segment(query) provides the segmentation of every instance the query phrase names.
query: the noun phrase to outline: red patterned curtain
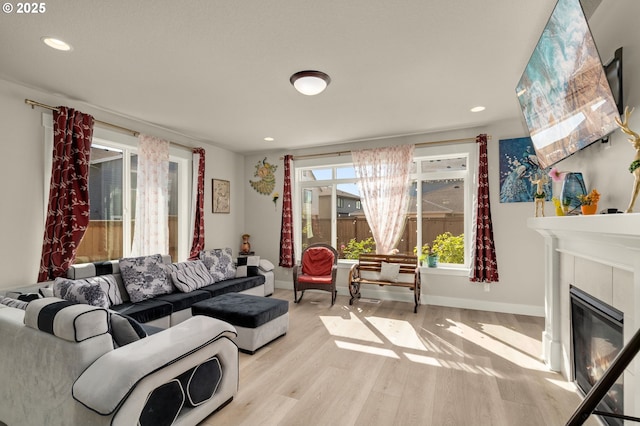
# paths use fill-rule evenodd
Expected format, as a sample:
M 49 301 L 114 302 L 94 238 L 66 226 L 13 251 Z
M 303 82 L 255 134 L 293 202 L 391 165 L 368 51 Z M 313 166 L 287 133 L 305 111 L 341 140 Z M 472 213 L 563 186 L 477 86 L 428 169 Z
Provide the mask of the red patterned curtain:
M 59 107 L 53 114 L 54 142 L 52 168 L 49 197 L 38 282 L 49 280 L 65 275 L 69 266 L 75 259 L 77 248 L 87 228 L 89 221 L 89 194 L 88 187 L 90 152 L 94 122 L 93 117 L 66 107 Z
M 498 281 L 498 271 L 492 227 L 490 204 L 488 172 L 487 134 L 481 134 L 475 139 L 479 146 L 478 188 L 477 197 L 476 228 L 472 270 L 470 280 L 474 282 L 482 282 L 489 283 Z
M 193 187 L 194 189 L 192 198 L 193 200 L 192 224 L 193 234 L 192 244 L 190 252 L 189 260 L 194 260 L 198 259 L 200 251 L 204 249 L 205 240 L 204 217 L 204 185 L 205 163 L 205 150 L 202 148 L 193 148 Z
M 282 213 L 279 266 L 290 268 L 294 266 L 295 262 L 294 256 L 293 233 L 292 197 L 291 168 L 292 156 L 287 154 L 284 158 L 284 179 L 283 190 Z

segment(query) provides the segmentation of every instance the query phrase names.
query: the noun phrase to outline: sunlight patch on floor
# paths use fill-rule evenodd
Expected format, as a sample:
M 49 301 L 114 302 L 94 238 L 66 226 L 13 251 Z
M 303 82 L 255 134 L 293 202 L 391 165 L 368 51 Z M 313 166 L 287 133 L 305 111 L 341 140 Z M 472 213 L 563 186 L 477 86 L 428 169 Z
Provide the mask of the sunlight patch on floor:
M 563 379 L 559 379 L 545 378 L 546 381 L 564 390 L 572 392 L 577 392 L 576 385 Z
M 349 318 L 347 319 L 340 316 L 320 316 L 320 318 L 328 332 L 333 336 L 349 338 L 369 342 L 382 344 L 383 342 L 372 330 L 353 313 L 349 312 Z
M 429 330 L 422 328 L 422 333 L 428 335 L 428 337 L 424 337 L 420 336 L 421 340 L 427 349 L 429 351 L 464 357 L 465 355 L 464 351 Z
M 448 320 L 453 326 L 448 328 L 448 331 L 497 355 L 510 361 L 515 363 L 521 367 L 539 371 L 547 371 L 547 369 L 541 360 L 524 353 L 521 351 L 502 342 L 483 332 L 474 329 L 461 322 L 457 322 L 452 320 Z M 514 347 L 516 341 L 520 338 L 520 334 L 514 341 Z
M 503 378 L 501 374 L 490 368 L 482 367 L 462 362 L 447 360 L 442 360 L 432 357 L 404 352 L 404 354 L 410 361 L 426 365 L 447 368 L 467 372 L 474 374 L 479 374 L 499 378 Z
M 531 353 L 531 350 L 540 350 L 541 346 L 541 341 L 526 335 L 519 333 L 514 330 L 504 326 L 495 324 L 483 324 L 483 331 L 497 339 L 504 342 L 513 342 L 517 341 L 520 349 Z
M 370 354 L 375 355 L 383 356 L 396 359 L 400 358 L 395 352 L 389 349 L 379 348 L 371 346 L 347 342 L 336 340 L 335 342 L 337 347 L 343 349 L 366 353 Z
M 423 351 L 427 351 L 427 349 L 411 324 L 406 321 L 379 317 L 366 317 L 366 320 L 370 323 L 390 342 L 394 345 L 399 347 Z

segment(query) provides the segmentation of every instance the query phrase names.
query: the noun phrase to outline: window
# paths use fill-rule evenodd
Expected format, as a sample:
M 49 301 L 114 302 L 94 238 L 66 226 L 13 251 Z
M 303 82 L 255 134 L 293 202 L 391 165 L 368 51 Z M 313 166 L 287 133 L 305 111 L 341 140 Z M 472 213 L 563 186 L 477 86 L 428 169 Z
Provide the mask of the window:
M 411 199 L 406 217 L 404 233 L 396 248 L 403 254 L 414 254 L 414 248 L 431 247 L 438 236 L 444 235 L 446 245 L 455 242 L 461 256 L 449 256 L 441 264 L 451 263 L 460 266 L 469 265 L 468 241 L 469 235 L 467 220 L 470 216 L 471 196 L 469 181 L 469 152 L 440 155 L 416 155 L 412 171 Z M 301 241 L 295 246 L 303 249 L 312 243 L 321 242 L 331 244 L 339 251 L 341 258 L 356 258 L 359 250 L 366 250 L 372 240 L 372 234 L 362 209 L 359 191 L 356 182 L 355 171 L 352 164 L 306 166 L 301 162 L 296 167 L 296 186 L 300 191 L 299 196 L 302 201 L 298 206 L 297 235 L 301 235 Z
M 79 263 L 118 259 L 130 255 L 135 225 L 135 210 L 137 166 L 137 138 L 95 127 L 92 144 L 89 179 L 90 219 L 88 228 L 78 248 L 75 263 Z M 170 152 L 169 177 L 169 253 L 174 261 L 187 259 L 191 237 L 189 230 L 189 198 L 191 182 L 191 152 L 171 147 Z M 53 139 L 51 129 L 51 115 L 47 120 L 43 119 L 45 126 L 45 151 L 50 158 Z M 50 175 L 50 170 L 45 174 L 46 190 L 47 195 Z

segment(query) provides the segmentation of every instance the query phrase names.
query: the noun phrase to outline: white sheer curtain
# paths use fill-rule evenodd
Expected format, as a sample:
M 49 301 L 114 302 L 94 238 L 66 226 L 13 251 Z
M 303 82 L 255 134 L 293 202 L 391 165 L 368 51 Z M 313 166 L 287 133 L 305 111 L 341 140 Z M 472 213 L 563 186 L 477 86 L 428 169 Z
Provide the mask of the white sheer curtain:
M 169 254 L 168 206 L 169 154 L 169 142 L 153 137 L 145 135 L 139 135 L 139 143 L 137 173 L 137 181 L 135 223 L 132 250 L 132 256 L 140 256 L 160 253 L 161 254 Z
M 414 145 L 403 145 L 377 149 L 352 151 L 358 187 L 360 192 L 363 209 L 376 243 L 376 253 L 381 254 L 390 254 L 395 248 L 403 232 L 409 200 L 410 174 L 413 157 Z

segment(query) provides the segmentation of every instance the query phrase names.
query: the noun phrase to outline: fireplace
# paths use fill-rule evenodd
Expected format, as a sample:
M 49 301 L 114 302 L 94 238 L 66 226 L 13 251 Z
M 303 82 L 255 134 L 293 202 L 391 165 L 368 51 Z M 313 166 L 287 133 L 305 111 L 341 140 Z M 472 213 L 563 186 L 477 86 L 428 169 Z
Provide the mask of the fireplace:
M 602 376 L 613 360 L 623 347 L 623 313 L 576 287 L 570 286 L 571 312 L 571 326 L 573 365 L 573 375 L 576 385 L 584 394 L 588 393 L 595 384 Z M 623 378 L 622 374 L 598 406 L 596 410 L 617 414 L 624 414 Z M 602 420 L 609 425 L 623 425 L 622 420 L 611 417 L 603 416 Z

